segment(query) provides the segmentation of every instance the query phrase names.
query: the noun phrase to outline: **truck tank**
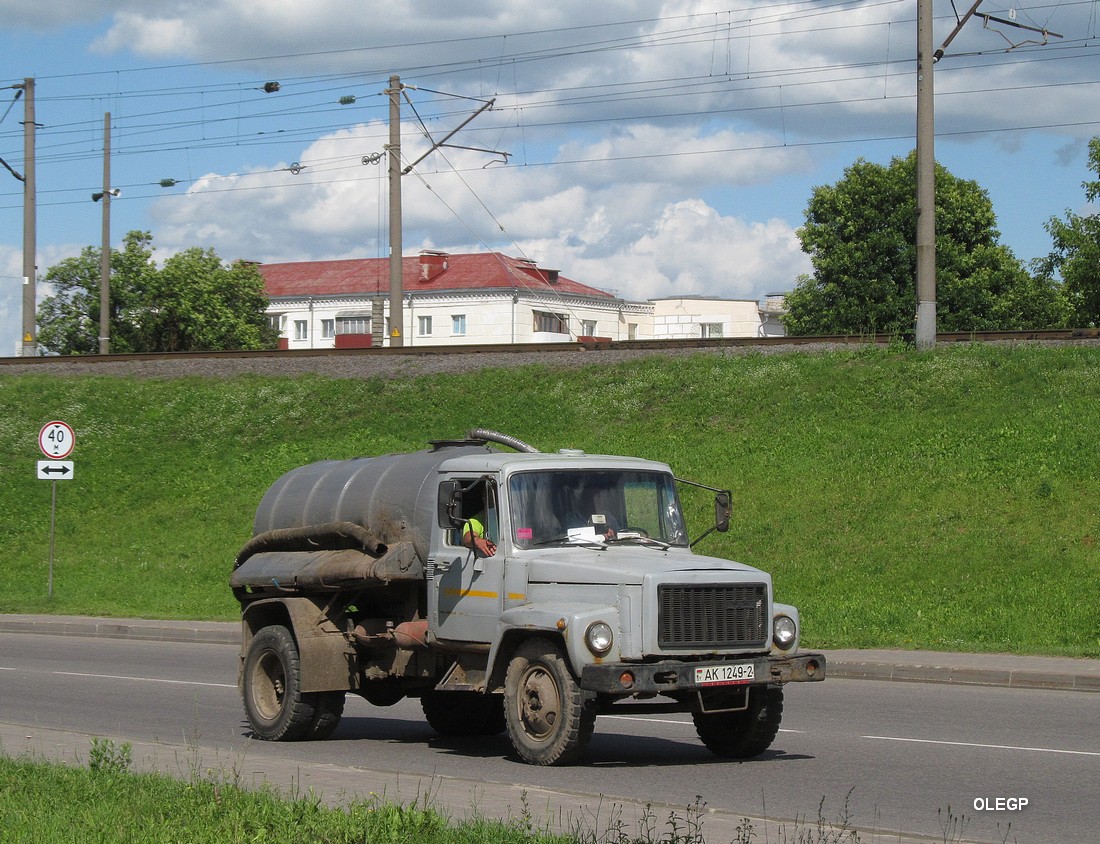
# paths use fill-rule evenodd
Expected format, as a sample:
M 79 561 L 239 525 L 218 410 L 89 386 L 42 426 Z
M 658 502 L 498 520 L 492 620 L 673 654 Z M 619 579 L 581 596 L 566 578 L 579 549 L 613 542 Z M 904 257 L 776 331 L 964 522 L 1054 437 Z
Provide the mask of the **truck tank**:
M 488 453 L 487 446 L 458 442 L 434 444 L 432 448 L 417 452 L 316 462 L 291 470 L 276 481 L 265 494 L 257 509 L 253 529 L 256 537 L 275 531 L 302 529 L 320 525 L 349 523 L 363 527 L 381 543 L 388 546 L 409 542 L 422 563 L 427 559 L 431 530 L 438 513 L 436 476 L 441 463 L 454 457 Z

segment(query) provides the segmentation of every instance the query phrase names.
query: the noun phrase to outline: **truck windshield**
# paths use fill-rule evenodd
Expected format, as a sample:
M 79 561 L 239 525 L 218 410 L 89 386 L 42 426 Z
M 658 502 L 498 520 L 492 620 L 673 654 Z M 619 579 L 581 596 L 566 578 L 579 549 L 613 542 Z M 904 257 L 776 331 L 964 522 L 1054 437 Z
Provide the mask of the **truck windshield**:
M 633 537 L 649 538 L 671 545 L 687 545 L 686 533 L 673 478 L 668 474 L 657 472 L 605 470 L 555 470 L 517 473 L 510 478 L 509 492 L 513 540 L 517 548 L 525 549 L 557 542 L 582 541 L 586 537 L 595 541 L 608 541 Z

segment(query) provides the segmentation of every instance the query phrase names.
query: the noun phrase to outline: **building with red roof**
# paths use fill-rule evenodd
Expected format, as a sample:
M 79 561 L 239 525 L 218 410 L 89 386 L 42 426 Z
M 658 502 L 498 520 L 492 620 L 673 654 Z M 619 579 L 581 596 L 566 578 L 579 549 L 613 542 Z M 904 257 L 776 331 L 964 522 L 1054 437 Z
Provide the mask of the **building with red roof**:
M 648 302 L 629 301 L 562 275 L 558 270 L 539 267 L 534 262 L 497 253 L 453 253 L 428 250 L 402 260 L 402 346 L 501 343 L 567 342 L 588 336 L 620 340 L 672 336 L 750 336 L 762 332 L 764 320 L 757 303 L 740 300 L 665 299 Z M 259 264 L 270 303 L 267 313 L 281 333 L 281 345 L 286 348 L 357 347 L 386 344 L 394 334 L 389 312 L 390 286 L 388 257 L 323 261 Z

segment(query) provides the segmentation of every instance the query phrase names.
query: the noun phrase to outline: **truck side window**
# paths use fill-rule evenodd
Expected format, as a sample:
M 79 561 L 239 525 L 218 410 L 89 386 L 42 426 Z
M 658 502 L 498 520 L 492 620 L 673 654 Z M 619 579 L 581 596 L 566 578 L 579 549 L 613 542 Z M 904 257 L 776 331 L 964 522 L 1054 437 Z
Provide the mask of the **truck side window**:
M 459 480 L 459 484 L 463 491 L 459 517 L 464 520 L 462 526 L 448 531 L 448 543 L 457 546 L 463 546 L 463 534 L 470 529 L 476 534 L 496 542 L 499 538 L 498 517 L 496 502 L 496 486 L 486 479 L 471 478 Z

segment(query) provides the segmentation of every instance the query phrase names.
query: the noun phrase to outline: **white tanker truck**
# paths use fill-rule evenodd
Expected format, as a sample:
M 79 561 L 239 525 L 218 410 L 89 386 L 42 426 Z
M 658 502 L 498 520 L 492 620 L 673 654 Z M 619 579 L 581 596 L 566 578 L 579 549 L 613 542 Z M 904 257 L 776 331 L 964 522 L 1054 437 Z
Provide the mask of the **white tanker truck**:
M 478 428 L 459 441 L 440 441 L 419 452 L 313 463 L 288 472 L 265 493 L 255 517 L 254 535 L 237 556 L 230 585 L 242 608 L 243 637 L 239 684 L 252 735 L 267 740 L 324 739 L 338 726 L 348 691 L 382 707 L 415 696 L 432 728 L 448 736 L 507 733 L 517 755 L 529 764 L 568 764 L 582 756 L 599 714 L 690 712 L 702 743 L 718 756 L 747 759 L 768 749 L 780 728 L 784 683 L 825 679 L 825 656 L 799 652 L 799 612 L 774 601 L 770 575 L 744 564 L 693 554 L 680 506 L 679 481 L 662 462 L 565 450 L 545 454 L 512 437 Z M 715 494 L 715 523 L 703 535 L 729 528 L 730 492 L 704 487 Z

